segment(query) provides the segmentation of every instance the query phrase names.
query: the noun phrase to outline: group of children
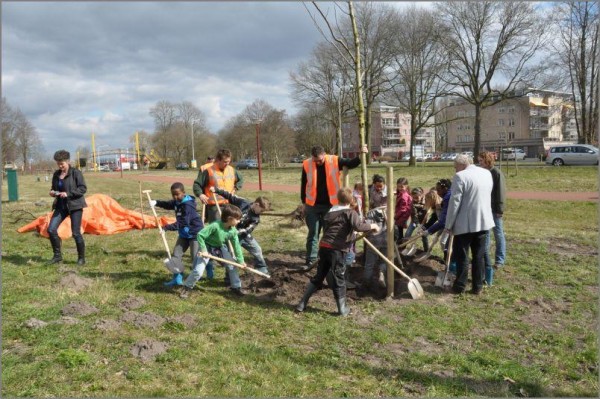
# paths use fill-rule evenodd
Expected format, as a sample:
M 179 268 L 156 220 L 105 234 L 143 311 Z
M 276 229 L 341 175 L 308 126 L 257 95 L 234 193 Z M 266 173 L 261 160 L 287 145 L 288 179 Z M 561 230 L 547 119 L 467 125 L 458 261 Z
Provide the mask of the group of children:
M 164 226 L 165 230 L 178 231 L 179 235 L 173 253 L 174 262 L 167 263 L 167 267 L 173 274 L 173 278 L 164 285 L 173 287 L 177 286 L 181 287 L 180 298 L 188 298 L 197 282 L 202 278 L 205 270 L 212 266 L 212 262 L 207 255 L 215 256 L 219 258 L 244 264 L 244 257 L 242 251 L 242 247 L 249 251 L 254 257 L 255 269 L 268 275 L 268 269 L 262 253 L 261 247 L 252 235 L 253 231 L 260 222 L 260 214 L 271 207 L 268 199 L 264 197 L 258 197 L 255 201 L 251 202 L 232 193 L 214 187 L 210 190 L 227 199 L 229 203 L 221 205 L 221 219 L 205 225 L 197 211 L 195 198 L 185 193 L 184 185 L 180 182 L 172 183 L 171 190 L 172 200 L 166 201 L 152 201 L 151 205 L 175 211 L 176 219 L 175 223 Z M 237 295 L 243 295 L 240 278 L 236 267 L 229 264 L 225 264 L 227 271 L 226 279 L 230 286 L 231 292 Z M 191 273 L 183 281 L 183 271 L 180 267 L 172 265 L 182 265 L 182 255 L 190 248 L 193 260 Z M 212 273 L 207 272 L 207 278 L 212 279 Z
M 269 274 L 260 246 L 251 233 L 260 222 L 260 214 L 271 207 L 268 199 L 261 197 L 252 202 L 221 189 L 212 187 L 211 191 L 227 199 L 228 203 L 221 205 L 221 219 L 206 225 L 197 212 L 195 198 L 186 194 L 182 183 L 176 182 L 171 187 L 172 201 L 152 201 L 151 205 L 175 211 L 177 222 L 165 226 L 165 230 L 178 231 L 179 235 L 173 253 L 175 261 L 166 265 L 181 265 L 182 257 L 189 247 L 193 256 L 192 271 L 184 281 L 182 268 L 169 268 L 174 277 L 164 285 L 181 287 L 180 298 L 188 298 L 196 285 L 212 262 L 208 255 L 244 264 L 243 248 L 253 255 L 255 270 Z M 353 189 L 343 188 L 337 192 L 338 205 L 332 207 L 325 217 L 322 237 L 319 244 L 319 261 L 316 274 L 310 281 L 300 302 L 296 307 L 297 312 L 304 311 L 310 298 L 322 285 L 326 278 L 333 291 L 340 315 L 346 315 L 350 312 L 346 302 L 346 270 L 354 260 L 354 244 L 356 232 L 370 232 L 370 240 L 380 251 L 385 252 L 387 244 L 386 236 L 387 224 L 385 213 L 388 191 L 383 176 L 374 175 L 372 184 L 368 187 L 370 200 L 370 211 L 363 217 L 362 210 L 363 184 L 357 183 Z M 443 230 L 450 196 L 450 179 L 441 179 L 426 193 L 419 187 L 410 190 L 408 180 L 400 177 L 397 181 L 394 221 L 396 244 L 416 232 L 422 236 L 423 248 L 427 252 L 429 243 L 427 236 Z M 379 272 L 377 280 L 385 284 L 386 263 L 368 248 L 365 257 L 364 279 L 369 289 L 373 287 L 374 266 L 378 264 Z M 227 272 L 226 279 L 233 294 L 243 295 L 240 278 L 236 267 L 224 262 Z

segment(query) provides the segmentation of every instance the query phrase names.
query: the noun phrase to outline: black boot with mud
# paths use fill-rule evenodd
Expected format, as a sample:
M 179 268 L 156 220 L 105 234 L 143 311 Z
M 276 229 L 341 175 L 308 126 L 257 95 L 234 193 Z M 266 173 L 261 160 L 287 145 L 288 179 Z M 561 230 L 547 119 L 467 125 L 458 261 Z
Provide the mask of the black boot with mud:
M 52 247 L 54 256 L 47 262 L 45 263 L 48 265 L 57 264 L 62 262 L 61 245 L 61 238 L 57 237 L 50 236 L 50 240 Z
M 308 301 L 313 294 L 313 293 L 317 291 L 317 287 L 312 283 L 309 283 L 305 292 L 299 304 L 295 307 L 295 311 L 298 312 L 302 312 L 306 309 L 308 302 Z

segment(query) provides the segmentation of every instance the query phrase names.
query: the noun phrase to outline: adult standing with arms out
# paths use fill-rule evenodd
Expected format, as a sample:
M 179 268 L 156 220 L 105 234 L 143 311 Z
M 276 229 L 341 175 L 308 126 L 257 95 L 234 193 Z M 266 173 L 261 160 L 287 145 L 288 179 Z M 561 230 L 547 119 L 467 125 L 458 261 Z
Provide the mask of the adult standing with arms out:
M 340 178 L 340 171 L 344 166 L 351 170 L 361 164 L 360 157 L 349 159 L 327 154 L 322 146 L 314 146 L 311 150 L 311 158 L 304 160 L 301 181 L 301 200 L 304 205 L 305 222 L 308 228 L 305 263 L 307 267 L 313 264 L 317 258 L 319 237 L 324 221 L 324 217 L 333 205 L 338 205 L 337 193 L 341 187 Z M 361 148 L 361 153 L 369 153 L 366 145 Z
M 493 185 L 491 197 L 491 203 L 493 220 L 495 225 L 492 229 L 495 241 L 495 260 L 493 264 L 492 263 L 490 254 L 491 234 L 489 232 L 486 240 L 485 265 L 485 282 L 490 286 L 493 284 L 494 270 L 504 266 L 506 254 L 506 243 L 503 228 L 503 216 L 506 200 L 506 187 L 504 175 L 499 169 L 495 167 L 495 157 L 490 151 L 483 151 L 479 156 L 479 162 L 480 166 L 490 171 L 493 181 Z
M 53 213 L 48 228 L 48 232 L 53 251 L 53 258 L 46 264 L 54 264 L 63 262 L 61 249 L 62 241 L 58 234 L 58 229 L 60 225 L 68 215 L 71 219 L 71 228 L 73 237 L 75 241 L 78 255 L 77 265 L 85 265 L 85 244 L 81 230 L 81 225 L 83 210 L 87 205 L 84 196 L 87 190 L 84 178 L 80 171 L 69 166 L 70 152 L 63 150 L 55 151 L 54 158 L 59 168 L 53 174 L 50 195 L 54 200 L 52 207 Z
M 470 157 L 464 154 L 459 154 L 454 161 L 455 174 L 453 180 L 445 227 L 448 232 L 454 234 L 453 252 L 457 265 L 457 276 L 452 288 L 454 293 L 459 294 L 465 292 L 468 276 L 468 269 L 469 249 L 471 250 L 472 262 L 472 293 L 478 295 L 482 292 L 484 277 L 484 262 L 486 237 L 488 232 L 494 225 L 491 206 L 491 197 L 493 182 L 491 173 L 486 169 L 473 165 Z
M 232 193 L 241 189 L 243 184 L 243 177 L 230 165 L 232 156 L 228 149 L 220 149 L 217 153 L 214 161 L 211 165 L 200 171 L 193 185 L 193 192 L 206 207 L 206 221 L 209 223 L 220 219 L 218 215 L 217 203 L 220 205 L 228 203 L 226 199 L 216 194 L 217 200 L 215 204 L 215 198 L 210 190 L 211 186 Z

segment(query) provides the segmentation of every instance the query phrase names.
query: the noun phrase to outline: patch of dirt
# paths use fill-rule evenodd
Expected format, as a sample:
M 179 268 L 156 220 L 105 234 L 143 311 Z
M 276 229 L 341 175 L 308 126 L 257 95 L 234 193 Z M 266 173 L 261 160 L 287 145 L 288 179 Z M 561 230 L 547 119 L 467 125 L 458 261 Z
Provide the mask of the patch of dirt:
M 119 321 L 110 319 L 99 319 L 92 327 L 93 329 L 97 329 L 101 331 L 113 331 L 117 330 L 121 328 L 121 324 Z
M 301 268 L 304 263 L 304 251 L 299 251 L 269 254 L 265 256 L 271 275 L 271 279 L 265 279 L 250 273 L 244 273 L 241 277 L 243 287 L 261 300 L 276 302 L 289 306 L 295 306 L 302 296 L 310 279 L 316 272 L 316 267 L 309 271 L 302 273 Z M 416 263 L 413 259 L 424 252 L 418 250 L 414 257 L 403 257 L 404 271 L 413 278 L 417 278 L 426 293 L 440 291 L 435 285 L 436 273 L 444 270 L 443 260 L 435 256 Z M 348 303 L 351 307 L 355 301 L 376 300 L 382 300 L 386 298 L 387 290 L 384 285 L 367 290 L 363 276 L 364 268 L 361 263 L 363 257 L 358 254 L 357 262 L 348 269 L 349 279 L 356 284 L 356 288 L 347 290 Z M 321 308 L 325 308 L 335 312 L 337 309 L 333 295 L 325 280 L 323 288 L 318 291 L 311 297 L 309 305 L 314 304 Z M 395 274 L 395 285 L 394 304 L 405 303 L 405 300 L 413 301 L 407 288 L 407 280 L 398 274 Z M 372 316 L 359 314 L 353 311 L 353 315 L 362 323 L 368 324 Z
M 33 329 L 37 329 L 47 327 L 48 323 L 38 319 L 32 318 L 24 322 L 22 326 Z
M 187 328 L 191 328 L 196 326 L 199 323 L 193 315 L 186 314 L 182 314 L 184 315 L 172 316 L 174 317 L 168 317 L 167 320 L 168 322 L 177 323 L 181 324 Z
M 159 327 L 166 322 L 166 319 L 151 312 L 141 313 L 133 311 L 128 311 L 123 314 L 120 320 L 124 322 L 132 324 L 139 328 L 155 328 Z
M 589 246 L 582 245 L 572 242 L 561 240 L 551 240 L 548 246 L 548 252 L 556 254 L 562 256 L 568 257 L 581 256 L 598 256 L 598 248 Z
M 530 325 L 534 328 L 542 328 L 545 330 L 553 332 L 561 332 L 565 326 L 557 321 L 556 317 L 550 317 L 550 315 L 555 315 L 559 313 L 569 313 L 569 306 L 567 303 L 540 298 L 536 298 L 531 300 L 521 300 L 515 303 L 516 307 L 520 305 L 527 310 L 520 318 L 522 322 Z
M 31 349 L 29 346 L 19 341 L 15 341 L 11 343 L 9 343 L 3 342 L 3 348 L 2 353 L 5 354 L 13 354 L 18 356 L 23 357 L 29 353 Z
M 137 309 L 145 305 L 146 303 L 145 299 L 141 297 L 133 296 L 135 295 L 130 295 L 124 300 L 120 303 L 119 307 L 123 310 L 132 310 Z
M 61 311 L 62 316 L 85 316 L 96 313 L 99 311 L 96 307 L 85 302 L 73 302 L 66 305 Z
M 61 287 L 78 293 L 84 290 L 93 284 L 93 280 L 88 278 L 78 276 L 76 273 L 68 272 L 66 276 L 62 277 L 59 283 Z
M 131 354 L 139 358 L 143 361 L 151 361 L 157 356 L 163 353 L 168 349 L 168 345 L 164 342 L 151 340 L 144 340 L 132 345 L 130 350 Z

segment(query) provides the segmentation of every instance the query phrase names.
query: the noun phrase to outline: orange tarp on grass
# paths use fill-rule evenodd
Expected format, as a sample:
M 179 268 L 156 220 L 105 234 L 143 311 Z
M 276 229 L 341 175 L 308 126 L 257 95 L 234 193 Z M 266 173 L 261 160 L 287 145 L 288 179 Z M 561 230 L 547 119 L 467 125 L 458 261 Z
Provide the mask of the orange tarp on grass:
M 152 214 L 142 216 L 140 212 L 132 211 L 122 207 L 117 201 L 106 195 L 102 194 L 95 194 L 86 197 L 87 206 L 83 211 L 81 229 L 83 233 L 102 235 L 107 235 L 114 234 L 134 229 L 141 229 L 145 221 L 145 228 L 157 228 L 155 219 Z M 52 211 L 17 230 L 20 233 L 30 231 L 36 229 L 42 236 L 49 237 L 47 230 L 52 215 Z M 70 217 L 67 217 L 60 226 L 58 230 L 59 236 L 64 239 L 72 237 Z M 159 217 L 161 226 L 175 222 L 175 217 Z M 148 211 L 151 211 L 148 204 Z

